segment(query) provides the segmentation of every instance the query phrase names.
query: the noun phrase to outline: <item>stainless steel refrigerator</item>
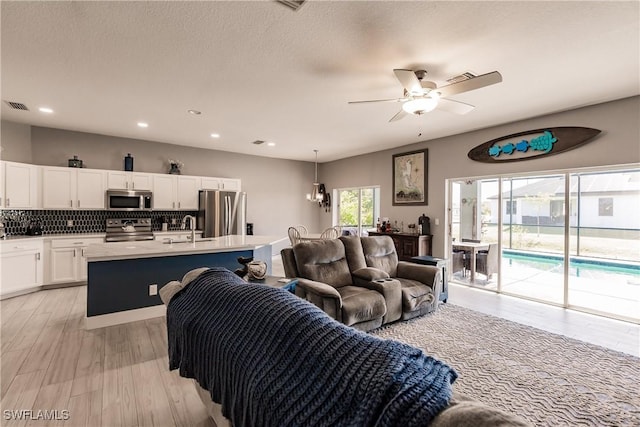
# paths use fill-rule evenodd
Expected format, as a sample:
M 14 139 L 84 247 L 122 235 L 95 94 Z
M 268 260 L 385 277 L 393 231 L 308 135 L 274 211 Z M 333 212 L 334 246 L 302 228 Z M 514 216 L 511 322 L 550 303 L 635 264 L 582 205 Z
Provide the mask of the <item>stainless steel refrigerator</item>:
M 227 235 L 246 235 L 246 192 L 214 190 L 201 190 L 199 193 L 199 207 L 197 219 L 197 228 L 203 231 L 203 237 L 215 237 Z

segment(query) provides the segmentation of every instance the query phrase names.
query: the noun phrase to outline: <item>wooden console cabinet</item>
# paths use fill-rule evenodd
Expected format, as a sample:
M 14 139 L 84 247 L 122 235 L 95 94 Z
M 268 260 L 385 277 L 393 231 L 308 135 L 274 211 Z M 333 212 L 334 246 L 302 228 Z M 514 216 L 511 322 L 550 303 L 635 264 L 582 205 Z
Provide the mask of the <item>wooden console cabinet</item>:
M 404 261 L 411 261 L 411 257 L 419 256 L 432 255 L 432 235 L 421 235 L 406 233 L 389 233 L 373 232 L 369 231 L 369 236 L 390 236 L 393 240 L 399 260 Z

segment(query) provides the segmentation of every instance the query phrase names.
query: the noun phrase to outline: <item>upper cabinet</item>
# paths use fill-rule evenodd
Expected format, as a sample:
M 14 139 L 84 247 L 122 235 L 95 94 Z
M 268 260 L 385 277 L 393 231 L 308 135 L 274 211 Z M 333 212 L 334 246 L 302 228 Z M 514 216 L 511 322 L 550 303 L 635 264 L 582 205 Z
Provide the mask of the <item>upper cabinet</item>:
M 221 178 L 207 177 L 202 177 L 201 182 L 201 189 L 206 190 L 219 190 L 236 191 L 240 191 L 241 187 L 241 183 L 240 179 Z
M 108 189 L 142 190 L 152 190 L 152 174 L 148 173 L 117 171 L 108 171 L 107 185 Z
M 69 168 L 61 167 L 42 167 L 42 207 L 46 209 L 105 209 L 105 195 L 107 172 L 102 170 Z
M 198 193 L 201 183 L 201 178 L 194 176 L 168 175 L 154 174 L 153 179 L 153 210 L 198 210 Z
M 105 193 L 107 189 L 146 190 L 153 192 L 153 210 L 198 210 L 198 191 L 203 189 L 212 190 L 241 191 L 241 179 L 146 173 L 135 172 L 47 166 L 40 166 L 14 162 L 0 161 L 0 209 L 105 209 Z
M 38 208 L 38 174 L 39 170 L 38 166 L 28 164 L 9 162 L 2 162 L 3 167 L 0 171 L 0 185 L 2 189 L 0 193 L 1 200 L 0 207 L 11 209 L 31 209 Z

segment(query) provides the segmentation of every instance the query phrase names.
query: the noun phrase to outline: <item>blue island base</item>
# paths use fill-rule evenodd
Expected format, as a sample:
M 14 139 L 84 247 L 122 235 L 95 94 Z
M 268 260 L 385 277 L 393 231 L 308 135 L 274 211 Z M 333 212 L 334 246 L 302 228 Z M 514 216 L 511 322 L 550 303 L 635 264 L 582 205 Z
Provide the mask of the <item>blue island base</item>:
M 86 328 L 90 329 L 156 317 L 164 314 L 164 306 L 157 292 L 170 281 L 179 280 L 190 270 L 202 267 L 224 267 L 232 271 L 242 267 L 237 261 L 238 257 L 251 257 L 267 262 L 269 275 L 271 271 L 271 246 L 253 250 L 212 253 L 101 261 L 88 261 L 87 307 L 87 317 Z M 156 292 L 152 291 L 155 284 Z

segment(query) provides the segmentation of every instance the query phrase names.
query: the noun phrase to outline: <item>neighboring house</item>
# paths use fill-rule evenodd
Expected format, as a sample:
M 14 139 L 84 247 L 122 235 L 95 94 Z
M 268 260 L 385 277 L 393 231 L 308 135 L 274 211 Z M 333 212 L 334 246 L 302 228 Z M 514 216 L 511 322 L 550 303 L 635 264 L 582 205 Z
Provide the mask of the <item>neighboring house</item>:
M 620 173 L 572 175 L 570 190 L 570 226 L 640 230 L 640 171 Z M 502 193 L 503 224 L 538 225 L 564 225 L 565 195 L 564 176 L 544 178 Z M 485 222 L 498 223 L 498 195 L 488 197 L 489 214 L 485 216 Z

